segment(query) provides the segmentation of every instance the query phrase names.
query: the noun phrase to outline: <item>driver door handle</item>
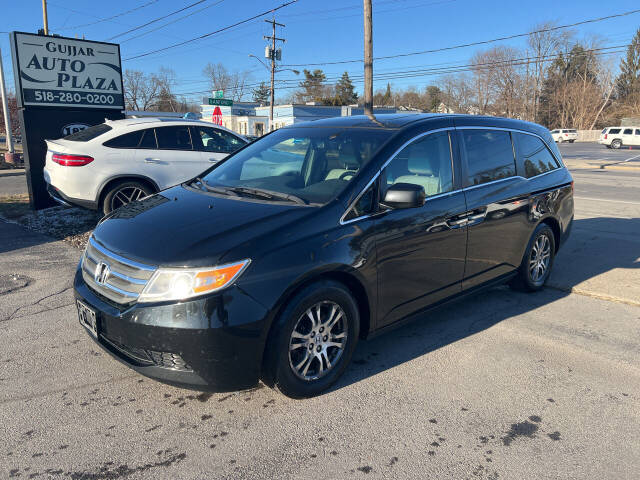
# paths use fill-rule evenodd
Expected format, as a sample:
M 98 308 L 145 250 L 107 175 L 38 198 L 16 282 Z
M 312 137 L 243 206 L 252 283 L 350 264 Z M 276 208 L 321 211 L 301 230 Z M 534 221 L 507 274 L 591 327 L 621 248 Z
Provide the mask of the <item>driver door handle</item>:
M 160 159 L 158 158 L 152 158 L 148 157 L 144 159 L 145 164 L 146 163 L 161 163 Z

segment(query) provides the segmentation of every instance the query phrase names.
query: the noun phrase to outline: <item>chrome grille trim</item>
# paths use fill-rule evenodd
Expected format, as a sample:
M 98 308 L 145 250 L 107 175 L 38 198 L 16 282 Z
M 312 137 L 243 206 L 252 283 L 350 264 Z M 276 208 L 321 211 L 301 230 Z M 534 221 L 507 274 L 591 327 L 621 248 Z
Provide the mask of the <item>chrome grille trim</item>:
M 156 270 L 156 267 L 143 264 L 123 257 L 110 251 L 98 244 L 91 236 L 83 257 L 81 267 L 83 278 L 88 287 L 97 293 L 118 304 L 129 304 L 136 300 L 142 292 Z M 104 282 L 98 283 L 95 278 L 95 272 L 97 267 L 101 262 L 109 266 L 109 273 Z

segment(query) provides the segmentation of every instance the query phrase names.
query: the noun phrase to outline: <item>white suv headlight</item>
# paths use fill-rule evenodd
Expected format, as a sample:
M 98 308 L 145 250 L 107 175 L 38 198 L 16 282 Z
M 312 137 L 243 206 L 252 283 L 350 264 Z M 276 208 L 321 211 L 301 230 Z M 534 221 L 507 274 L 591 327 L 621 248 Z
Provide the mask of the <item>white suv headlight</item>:
M 140 295 L 138 301 L 143 302 L 174 300 L 182 300 L 213 292 L 229 286 L 246 268 L 250 262 L 249 258 L 241 261 L 214 267 L 192 269 L 186 268 L 161 268 L 156 271 Z

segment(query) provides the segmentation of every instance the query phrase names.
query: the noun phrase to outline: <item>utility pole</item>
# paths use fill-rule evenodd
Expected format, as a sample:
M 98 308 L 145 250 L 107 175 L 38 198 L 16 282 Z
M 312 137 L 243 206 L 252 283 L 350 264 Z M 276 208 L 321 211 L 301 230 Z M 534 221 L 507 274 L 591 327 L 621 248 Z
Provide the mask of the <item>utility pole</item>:
M 47 0 L 42 0 L 43 17 L 44 35 L 48 35 L 48 27 L 47 6 Z
M 373 69 L 373 58 L 372 35 L 372 4 L 371 0 L 364 0 L 364 113 L 367 115 L 373 115 L 373 85 L 372 81 Z
M 276 52 L 276 41 L 280 41 L 285 42 L 285 39 L 276 37 L 276 26 L 285 27 L 285 25 L 276 22 L 275 19 L 270 20 L 264 20 L 272 25 L 272 35 L 262 37 L 266 40 L 271 40 L 271 47 L 268 47 L 269 55 L 266 57 L 271 59 L 271 80 L 270 99 L 269 122 L 269 131 L 273 131 L 274 96 L 274 86 L 276 65 L 275 61 L 281 58 L 280 54 Z
M 8 106 L 5 83 L 3 68 L 2 53 L 0 48 L 0 90 L 2 102 L 3 111 L 4 115 L 4 120 L 6 132 L 6 144 L 9 156 L 11 157 L 14 152 L 13 145 L 12 132 L 10 118 L 10 114 Z

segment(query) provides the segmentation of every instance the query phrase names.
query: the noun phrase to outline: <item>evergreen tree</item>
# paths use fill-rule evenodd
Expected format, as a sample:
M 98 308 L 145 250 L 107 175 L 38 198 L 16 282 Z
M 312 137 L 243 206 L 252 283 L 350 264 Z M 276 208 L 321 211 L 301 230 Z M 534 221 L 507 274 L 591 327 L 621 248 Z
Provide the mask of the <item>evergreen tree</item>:
M 390 104 L 392 95 L 391 90 L 390 83 L 387 83 L 386 91 L 383 97 L 383 105 L 386 106 Z
M 358 96 L 355 92 L 354 86 L 346 70 L 336 85 L 336 100 L 335 104 L 340 105 L 348 105 L 357 103 Z
M 297 94 L 302 101 L 307 102 L 311 101 L 323 103 L 326 101 L 324 81 L 326 80 L 326 76 L 321 69 L 317 69 L 312 72 L 311 70 L 304 69 L 305 80 L 299 83 L 299 85 L 303 90 Z
M 442 92 L 439 87 L 435 86 L 428 86 L 425 93 L 426 107 L 428 111 L 436 113 L 441 104 L 443 100 L 443 96 Z
M 269 105 L 270 101 L 270 87 L 266 86 L 264 82 L 261 82 L 259 86 L 254 89 L 253 94 L 253 101 L 262 105 Z
M 616 82 L 616 87 L 618 98 L 624 99 L 635 93 L 640 93 L 640 29 L 638 29 L 631 43 L 628 47 L 626 58 L 621 60 L 620 69 L 620 73 Z

